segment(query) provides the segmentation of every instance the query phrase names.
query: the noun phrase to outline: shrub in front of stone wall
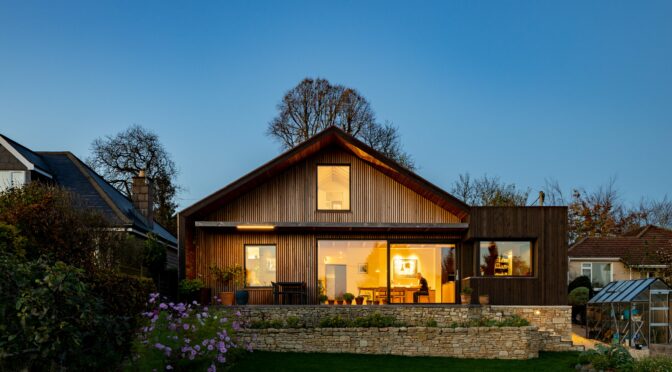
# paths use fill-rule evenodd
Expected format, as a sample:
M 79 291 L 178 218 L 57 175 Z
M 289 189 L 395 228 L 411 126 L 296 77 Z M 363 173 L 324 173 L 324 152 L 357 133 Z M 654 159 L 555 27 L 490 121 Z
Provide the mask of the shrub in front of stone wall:
M 519 316 L 515 315 L 514 316 L 506 317 L 501 320 L 487 319 L 485 318 L 473 319 L 467 322 L 454 322 L 450 324 L 450 328 L 460 328 L 483 327 L 522 327 L 530 325 L 529 321 Z
M 665 372 L 672 371 L 672 358 L 664 356 L 657 356 L 655 357 L 645 357 L 636 361 L 633 367 L 633 372 Z
M 368 328 L 404 327 L 406 324 L 398 320 L 393 316 L 387 316 L 383 315 L 378 312 L 365 316 L 357 317 L 353 319 L 348 319 L 344 318 L 339 315 L 324 318 L 319 322 L 319 327 L 324 328 L 347 328 L 351 327 Z
M 579 364 L 586 365 L 591 365 L 592 369 L 600 371 L 602 370 L 607 371 L 613 370 L 618 371 L 631 371 L 635 364 L 634 359 L 624 347 L 619 344 L 613 344 L 609 346 L 599 345 L 598 344 L 594 350 L 589 350 L 580 354 L 579 359 Z

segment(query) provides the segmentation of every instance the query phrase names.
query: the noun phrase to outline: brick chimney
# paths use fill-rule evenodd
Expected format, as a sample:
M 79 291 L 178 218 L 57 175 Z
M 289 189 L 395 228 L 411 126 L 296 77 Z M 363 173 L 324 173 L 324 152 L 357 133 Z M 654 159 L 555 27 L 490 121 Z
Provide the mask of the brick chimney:
M 153 217 L 153 190 L 154 188 L 153 181 L 145 175 L 145 171 L 141 170 L 137 176 L 133 177 L 132 192 L 132 201 L 135 208 L 146 218 L 148 226 L 151 228 L 154 222 Z

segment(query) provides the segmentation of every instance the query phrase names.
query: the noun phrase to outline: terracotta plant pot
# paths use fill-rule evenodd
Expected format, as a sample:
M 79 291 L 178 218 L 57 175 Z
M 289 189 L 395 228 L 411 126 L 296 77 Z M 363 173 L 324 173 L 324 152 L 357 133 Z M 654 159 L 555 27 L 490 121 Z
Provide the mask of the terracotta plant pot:
M 373 303 L 373 305 L 379 305 L 379 300 L 374 300 Z
M 362 305 L 364 301 L 364 298 L 362 297 L 359 297 L 355 298 L 355 300 L 357 305 Z
M 351 305 L 352 305 L 352 300 L 345 300 L 346 304 Z
M 336 300 L 330 299 L 328 301 L 329 306 L 330 305 L 334 305 L 335 301 Z
M 226 306 L 232 306 L 234 303 L 234 293 L 232 292 L 220 292 L 219 295 L 221 305 Z
M 470 304 L 471 300 L 471 295 L 469 294 L 470 295 L 465 294 L 461 294 L 460 296 L 462 305 L 463 304 Z
M 479 295 L 479 301 L 480 305 L 486 306 L 484 305 L 489 305 L 489 295 Z
M 344 304 L 343 303 L 343 300 L 337 300 L 337 304 L 340 305 Z

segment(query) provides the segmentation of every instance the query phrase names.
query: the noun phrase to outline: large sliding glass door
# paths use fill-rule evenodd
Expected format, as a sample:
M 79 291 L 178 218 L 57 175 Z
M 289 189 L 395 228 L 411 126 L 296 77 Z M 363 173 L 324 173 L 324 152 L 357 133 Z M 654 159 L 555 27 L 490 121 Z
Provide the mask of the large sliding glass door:
M 391 303 L 455 303 L 456 267 L 456 252 L 454 244 L 390 244 L 391 271 L 390 276 Z
M 456 244 L 389 243 L 385 241 L 363 240 L 318 240 L 318 279 L 328 299 L 336 299 L 346 293 L 364 297 L 369 301 L 387 302 L 403 304 L 408 303 L 455 303 L 457 274 L 456 267 Z

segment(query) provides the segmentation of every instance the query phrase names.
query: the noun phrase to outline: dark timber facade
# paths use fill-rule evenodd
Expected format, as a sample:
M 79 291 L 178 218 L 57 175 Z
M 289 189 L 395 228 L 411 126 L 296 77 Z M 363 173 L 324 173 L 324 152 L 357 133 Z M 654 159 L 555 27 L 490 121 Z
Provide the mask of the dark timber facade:
M 328 297 L 340 296 L 345 292 L 361 295 L 372 301 L 402 304 L 416 302 L 459 304 L 461 288 L 473 288 L 471 301 L 476 302 L 479 294 L 489 294 L 491 304 L 512 305 L 566 305 L 567 245 L 567 211 L 565 207 L 471 207 L 412 172 L 401 167 L 351 136 L 336 128 L 330 128 L 179 213 L 178 218 L 179 231 L 180 275 L 189 278 L 200 277 L 216 291 L 242 289 L 216 282 L 209 274 L 209 266 L 243 265 L 247 271 L 245 289 L 250 290 L 250 304 L 266 304 L 274 302 L 269 282 L 305 282 L 308 288 L 308 303 L 316 303 L 320 287 Z M 430 288 L 424 292 L 418 286 L 419 277 L 426 278 Z

